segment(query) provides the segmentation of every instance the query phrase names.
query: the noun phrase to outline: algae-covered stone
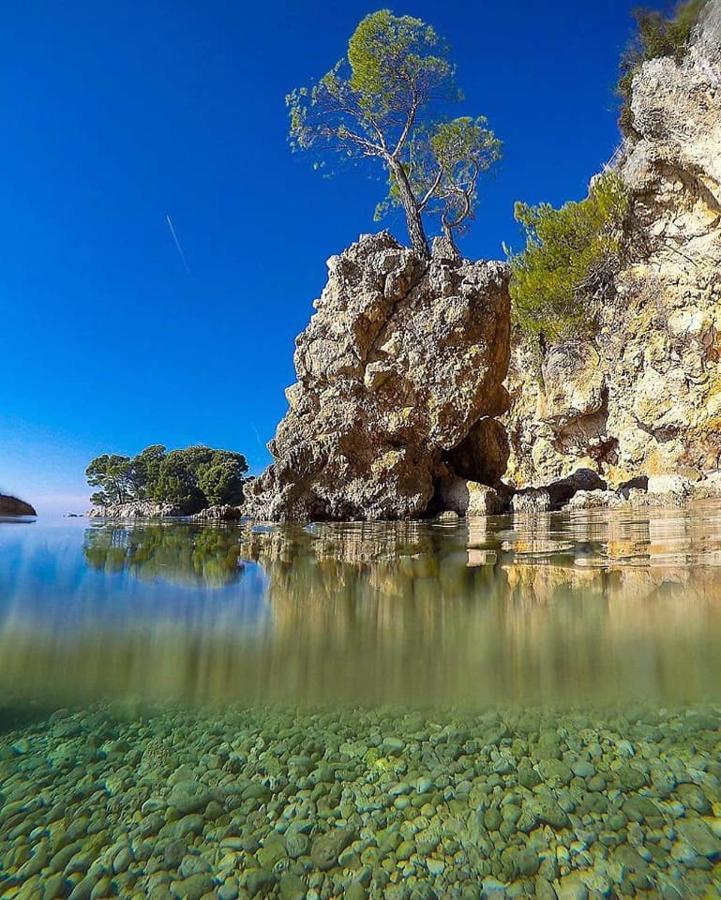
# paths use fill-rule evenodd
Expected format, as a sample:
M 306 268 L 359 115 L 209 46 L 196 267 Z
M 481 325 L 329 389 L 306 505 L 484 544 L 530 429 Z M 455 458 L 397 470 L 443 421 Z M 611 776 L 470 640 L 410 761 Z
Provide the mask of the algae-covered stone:
M 178 809 L 180 813 L 184 815 L 197 812 L 204 809 L 211 800 L 211 794 L 206 786 L 196 781 L 183 781 L 174 785 L 169 796 L 169 804 Z
M 721 840 L 715 836 L 706 823 L 699 818 L 684 820 L 680 820 L 677 826 L 679 838 L 691 848 L 697 855 L 713 859 L 721 858 Z
M 213 890 L 213 880 L 210 875 L 200 873 L 172 883 L 171 888 L 172 895 L 183 900 L 198 900 L 206 894 Z
M 310 856 L 313 863 L 317 868 L 323 871 L 333 868 L 337 864 L 339 855 L 354 839 L 355 833 L 349 829 L 338 828 L 329 831 L 313 839 Z

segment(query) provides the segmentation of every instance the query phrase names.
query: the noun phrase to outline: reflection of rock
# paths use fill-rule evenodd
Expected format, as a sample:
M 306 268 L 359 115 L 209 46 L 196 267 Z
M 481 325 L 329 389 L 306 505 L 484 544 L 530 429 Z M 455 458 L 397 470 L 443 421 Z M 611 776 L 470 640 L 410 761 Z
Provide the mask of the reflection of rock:
M 159 578 L 173 583 L 219 587 L 238 580 L 242 572 L 238 534 L 232 529 L 157 524 L 126 527 L 119 525 L 107 525 L 86 529 L 84 551 L 87 562 L 94 568 L 112 572 L 129 570 L 133 575 L 147 579 Z
M 270 446 L 276 461 L 249 489 L 248 512 L 255 517 L 276 520 L 400 518 L 424 514 L 434 492 L 434 479 L 445 463 L 451 467 L 454 450 L 466 475 L 480 481 L 496 479 L 505 465 L 505 445 L 497 427 L 480 420 L 506 411 L 507 397 L 502 382 L 507 371 L 510 323 L 506 268 L 500 264 L 436 260 L 426 263 L 385 233 L 365 237 L 329 262 L 329 278 L 310 324 L 298 338 L 295 359 L 298 382 L 287 391 L 290 408 Z
M 587 469 L 579 469 L 571 475 L 541 488 L 525 488 L 514 495 L 511 504 L 514 512 L 519 513 L 547 511 L 560 509 L 567 502 L 579 491 L 605 490 L 606 484 L 594 471 Z
M 706 472 L 719 468 L 721 457 L 721 92 L 721 52 L 718 33 L 719 5 L 708 3 L 709 19 L 684 60 L 663 57 L 644 63 L 633 82 L 633 129 L 624 146 L 624 159 L 620 172 L 631 193 L 633 219 L 639 230 L 625 265 L 600 312 L 600 332 L 593 343 L 572 341 L 550 348 L 539 373 L 521 347 L 514 348 L 509 380 L 512 408 L 508 421 L 511 444 L 510 477 L 518 485 L 548 481 L 584 465 L 595 468 L 614 486 L 636 474 L 674 473 L 684 465 Z
M 115 609 L 109 622 L 105 605 L 58 632 L 63 616 L 21 602 L 0 620 L 0 678 L 5 692 L 25 697 L 57 691 L 58 705 L 96 694 L 201 701 L 368 702 L 497 704 L 501 699 L 572 702 L 633 696 L 688 699 L 721 680 L 721 537 L 716 526 L 718 504 L 702 516 L 679 510 L 613 511 L 570 516 L 517 517 L 513 520 L 477 519 L 448 530 L 429 522 L 367 523 L 266 528 L 161 525 L 88 529 L 88 559 L 105 568 L 126 565 L 143 577 L 162 577 L 171 569 L 183 583 L 204 586 L 214 565 L 226 579 L 239 557 L 256 560 L 266 575 L 256 584 L 265 603 L 257 621 L 219 613 L 214 604 L 197 603 L 197 614 L 168 621 L 163 615 L 137 618 L 132 610 Z M 145 536 L 130 548 L 131 533 Z M 174 545 L 182 534 L 187 551 Z M 214 536 L 216 546 L 201 544 Z
M 35 509 L 29 504 L 14 497 L 5 495 L 0 495 L 0 515 L 9 516 L 37 516 Z

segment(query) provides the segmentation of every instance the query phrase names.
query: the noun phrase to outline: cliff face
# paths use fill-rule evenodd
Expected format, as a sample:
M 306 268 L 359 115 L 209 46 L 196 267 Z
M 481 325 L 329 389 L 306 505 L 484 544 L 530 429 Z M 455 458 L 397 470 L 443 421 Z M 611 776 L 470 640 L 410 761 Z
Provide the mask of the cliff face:
M 705 472 L 721 468 L 721 3 L 713 1 L 683 63 L 666 57 L 645 63 L 633 82 L 634 132 L 626 138 L 620 172 L 630 192 L 637 235 L 631 260 L 615 280 L 615 296 L 601 312 L 599 333 L 593 341 L 573 341 L 550 348 L 538 370 L 520 345 L 514 345 L 508 383 L 512 406 L 507 420 L 511 449 L 508 477 L 517 484 L 548 481 L 585 465 L 596 469 L 615 484 L 637 475 L 673 472 L 689 468 Z
M 508 410 L 508 397 L 503 385 L 509 358 L 510 305 L 505 267 L 497 263 L 469 263 L 436 257 L 429 263 L 401 246 L 387 233 L 364 237 L 339 256 L 330 258 L 328 281 L 310 323 L 296 341 L 295 364 L 298 381 L 286 391 L 290 408 L 269 447 L 276 461 L 248 489 L 246 513 L 271 520 L 405 518 L 424 514 L 440 491 L 439 484 L 458 475 L 492 484 L 504 471 L 508 452 L 503 429 L 491 418 Z

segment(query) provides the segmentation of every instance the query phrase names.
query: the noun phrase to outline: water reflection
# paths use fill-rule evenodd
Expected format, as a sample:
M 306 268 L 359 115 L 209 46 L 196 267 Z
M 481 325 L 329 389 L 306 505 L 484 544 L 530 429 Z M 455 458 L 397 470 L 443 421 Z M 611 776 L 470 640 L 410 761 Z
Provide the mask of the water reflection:
M 84 553 L 89 567 L 108 572 L 121 572 L 127 569 L 135 576 L 146 579 L 163 579 L 173 583 L 219 587 L 235 582 L 242 576 L 243 567 L 237 535 L 234 529 L 153 524 L 130 527 L 123 525 L 106 525 L 89 529 L 85 532 Z
M 135 695 L 196 701 L 263 700 L 434 703 L 484 703 L 504 700 L 566 702 L 634 697 L 678 701 L 715 697 L 721 678 L 721 505 L 706 502 L 687 510 L 597 511 L 525 519 L 496 518 L 449 526 L 421 523 L 331 525 L 258 529 L 247 526 L 112 526 L 57 532 L 6 527 L 0 529 L 0 595 L 5 599 L 0 634 L 0 676 L 9 691 L 31 695 Z

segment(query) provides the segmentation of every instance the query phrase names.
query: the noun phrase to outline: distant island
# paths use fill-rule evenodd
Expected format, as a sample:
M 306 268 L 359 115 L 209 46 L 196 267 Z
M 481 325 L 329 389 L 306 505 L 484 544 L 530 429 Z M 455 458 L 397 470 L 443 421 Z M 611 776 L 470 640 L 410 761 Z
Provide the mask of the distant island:
M 0 515 L 5 516 L 37 516 L 37 512 L 32 505 L 13 496 L 0 494 Z
M 240 453 L 200 445 L 169 451 L 163 445 L 153 444 L 134 456 L 104 454 L 92 460 L 86 470 L 87 484 L 97 489 L 91 496 L 92 509 L 90 515 L 110 518 L 172 516 L 189 516 L 213 508 L 225 510 L 228 514 L 220 517 L 236 518 L 231 512 L 239 508 L 244 498 L 244 485 L 247 480 L 248 465 L 245 457 Z

